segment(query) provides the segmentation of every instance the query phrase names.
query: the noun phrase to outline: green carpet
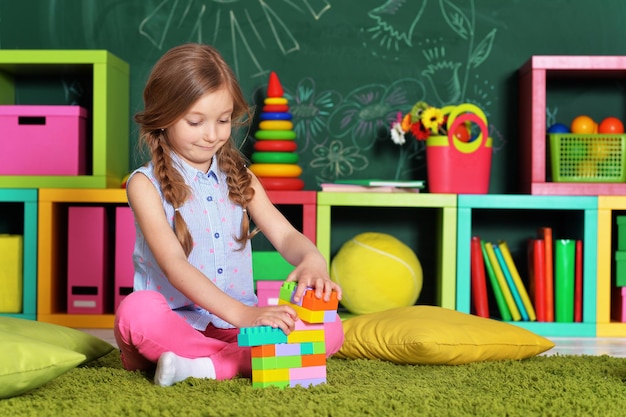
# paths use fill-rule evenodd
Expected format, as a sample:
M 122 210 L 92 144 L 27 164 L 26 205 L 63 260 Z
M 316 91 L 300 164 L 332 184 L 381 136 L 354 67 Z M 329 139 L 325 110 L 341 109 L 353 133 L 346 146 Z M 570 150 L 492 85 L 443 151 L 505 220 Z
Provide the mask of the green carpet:
M 20 396 L 0 401 L 0 416 L 65 416 L 69 417 L 102 416 L 332 416 L 525 416 L 626 416 L 626 359 L 603 356 L 564 356 L 536 357 L 528 360 L 481 363 L 458 366 L 402 366 L 379 361 L 329 359 L 328 364 L 328 384 L 307 388 L 279 389 L 275 388 L 253 389 L 248 379 L 224 381 L 189 379 L 170 388 L 155 387 L 147 375 L 123 370 L 116 351 L 107 356 L 64 374 L 40 388 Z

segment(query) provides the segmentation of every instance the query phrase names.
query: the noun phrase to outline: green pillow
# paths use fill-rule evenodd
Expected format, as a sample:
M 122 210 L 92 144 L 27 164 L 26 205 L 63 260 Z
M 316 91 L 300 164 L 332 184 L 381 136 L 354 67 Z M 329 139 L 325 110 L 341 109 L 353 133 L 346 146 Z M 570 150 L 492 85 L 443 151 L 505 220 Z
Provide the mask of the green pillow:
M 40 386 L 75 367 L 86 360 L 86 355 L 24 336 L 0 330 L 0 398 L 7 398 L 24 393 Z
M 84 332 L 70 328 L 48 323 L 8 317 L 0 317 L 0 398 L 6 398 L 20 394 L 38 387 L 77 366 L 105 355 L 115 349 L 112 345 L 103 340 Z
M 343 323 L 345 339 L 341 349 L 333 357 L 348 359 L 364 358 L 385 360 L 401 364 L 415 364 L 432 365 L 436 364 L 457 365 L 475 362 L 514 359 L 524 359 L 537 355 L 554 347 L 554 343 L 549 340 L 530 331 L 508 323 L 464 313 L 440 307 L 420 305 L 392 309 L 376 313 L 367 314 L 347 319 Z
M 87 333 L 71 328 L 48 323 L 23 319 L 7 317 L 0 317 L 0 331 L 13 334 L 20 335 L 82 354 L 86 357 L 85 362 L 93 360 L 105 355 L 115 349 L 112 345 L 105 341 Z

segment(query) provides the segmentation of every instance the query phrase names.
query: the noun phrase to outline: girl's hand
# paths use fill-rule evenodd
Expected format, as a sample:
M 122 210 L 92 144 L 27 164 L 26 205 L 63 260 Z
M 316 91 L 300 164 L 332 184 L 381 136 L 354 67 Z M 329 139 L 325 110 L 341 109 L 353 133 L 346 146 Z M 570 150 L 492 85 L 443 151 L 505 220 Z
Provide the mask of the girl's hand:
M 315 290 L 315 294 L 316 298 L 329 302 L 332 291 L 336 291 L 338 300 L 341 300 L 342 292 L 341 287 L 336 283 L 331 281 L 327 271 L 326 263 L 321 254 L 318 258 L 313 256 L 305 258 L 303 262 L 298 265 L 288 276 L 286 281 L 298 283 L 294 296 L 294 301 L 299 302 L 307 288 L 311 288 Z
M 269 326 L 275 328 L 279 328 L 287 335 L 294 330 L 296 321 L 298 317 L 294 309 L 287 305 L 280 305 L 276 306 L 256 307 L 247 307 L 239 327 L 246 327 Z

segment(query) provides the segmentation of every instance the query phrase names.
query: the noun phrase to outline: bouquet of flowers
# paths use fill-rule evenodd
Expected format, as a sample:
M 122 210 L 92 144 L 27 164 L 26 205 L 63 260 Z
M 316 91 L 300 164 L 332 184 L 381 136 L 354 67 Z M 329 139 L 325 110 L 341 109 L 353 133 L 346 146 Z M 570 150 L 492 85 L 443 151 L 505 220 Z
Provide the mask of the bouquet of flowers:
M 403 116 L 399 113 L 396 121 L 392 123 L 390 131 L 393 142 L 399 145 L 403 145 L 406 141 L 405 136 L 408 133 L 412 134 L 417 141 L 424 141 L 431 135 L 447 135 L 447 116 L 441 109 L 427 105 L 427 103 L 420 101 L 413 106 L 409 113 Z

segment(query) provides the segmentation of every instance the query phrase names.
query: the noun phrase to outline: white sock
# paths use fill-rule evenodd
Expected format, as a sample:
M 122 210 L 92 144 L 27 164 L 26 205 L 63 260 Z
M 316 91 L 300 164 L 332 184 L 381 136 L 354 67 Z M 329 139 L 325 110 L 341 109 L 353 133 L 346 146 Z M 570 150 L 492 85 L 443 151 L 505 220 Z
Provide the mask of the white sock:
M 190 377 L 215 379 L 216 375 L 214 365 L 210 358 L 203 358 L 191 359 L 182 357 L 177 355 L 172 352 L 165 352 L 159 358 L 154 378 L 154 384 L 161 386 L 170 386 L 176 383 L 184 380 Z

